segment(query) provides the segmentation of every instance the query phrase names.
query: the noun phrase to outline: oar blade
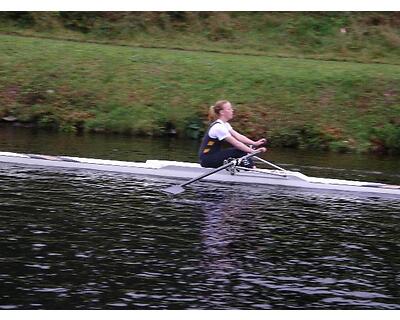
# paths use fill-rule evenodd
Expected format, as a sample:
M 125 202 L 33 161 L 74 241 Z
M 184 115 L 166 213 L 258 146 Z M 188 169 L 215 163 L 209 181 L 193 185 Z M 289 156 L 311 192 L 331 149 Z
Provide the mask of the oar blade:
M 175 195 L 179 194 L 185 191 L 185 189 L 179 185 L 175 185 L 171 186 L 167 188 L 163 189 L 164 192 Z

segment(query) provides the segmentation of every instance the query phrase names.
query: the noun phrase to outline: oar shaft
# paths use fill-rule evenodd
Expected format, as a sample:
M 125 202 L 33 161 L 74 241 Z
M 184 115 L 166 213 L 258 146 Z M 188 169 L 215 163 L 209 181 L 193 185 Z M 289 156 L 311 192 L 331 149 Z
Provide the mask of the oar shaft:
M 273 167 L 280 170 L 285 171 L 286 171 L 286 170 L 278 166 L 263 159 L 256 156 L 254 156 L 254 158 Z
M 237 169 L 246 171 L 259 173 L 269 175 L 273 175 L 281 177 L 286 177 L 286 175 L 283 171 L 283 173 L 276 173 L 266 172 L 259 169 L 248 168 L 244 167 L 237 167 Z
M 183 187 L 189 184 L 206 177 L 215 173 L 228 167 L 234 165 L 232 164 L 234 163 L 230 162 L 216 169 L 206 173 L 198 177 L 196 177 L 180 185 L 182 187 Z
M 248 158 L 253 157 L 257 154 L 261 152 L 262 151 L 257 151 L 242 157 L 236 160 L 234 160 L 222 166 L 217 168 L 198 177 L 192 179 L 180 185 L 182 187 L 199 180 L 203 178 L 213 174 L 226 168 L 231 166 L 235 164 L 237 160 L 238 163 Z
M 184 187 L 196 181 L 203 179 L 203 178 L 213 174 L 222 170 L 226 168 L 234 165 L 248 158 L 252 157 L 261 152 L 261 150 L 258 150 L 250 154 L 248 154 L 238 159 L 233 160 L 215 169 L 205 173 L 198 177 L 196 177 L 184 183 L 166 188 L 164 191 L 170 194 L 174 194 L 175 195 L 181 193 L 185 191 Z

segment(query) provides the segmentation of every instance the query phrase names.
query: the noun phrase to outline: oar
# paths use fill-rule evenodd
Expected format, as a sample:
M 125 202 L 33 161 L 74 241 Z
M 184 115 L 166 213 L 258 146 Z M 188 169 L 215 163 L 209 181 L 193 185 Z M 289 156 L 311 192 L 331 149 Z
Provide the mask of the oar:
M 201 176 L 194 178 L 186 182 L 179 185 L 175 185 L 162 190 L 165 192 L 176 195 L 185 191 L 184 187 L 192 183 L 202 179 L 206 177 L 238 163 L 248 158 L 252 157 L 261 152 L 261 150 L 259 150 L 238 159 L 235 159 L 211 171 L 201 175 Z
M 273 167 L 282 171 L 288 171 L 276 165 L 261 158 L 255 156 L 254 158 Z

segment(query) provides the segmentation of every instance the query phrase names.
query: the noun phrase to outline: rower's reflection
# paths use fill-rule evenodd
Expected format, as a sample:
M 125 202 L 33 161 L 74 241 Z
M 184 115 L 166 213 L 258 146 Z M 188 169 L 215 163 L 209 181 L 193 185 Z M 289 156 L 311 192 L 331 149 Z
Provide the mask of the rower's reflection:
M 242 208 L 246 208 L 246 199 L 230 195 L 225 198 L 219 199 L 218 203 L 211 204 L 209 203 L 203 205 L 202 209 L 205 214 L 205 218 L 203 227 L 201 231 L 201 238 L 203 250 L 203 256 L 202 263 L 206 273 L 210 275 L 210 280 L 218 281 L 222 283 L 229 281 L 228 276 L 237 272 L 241 267 L 241 261 L 237 258 L 244 255 L 240 252 L 243 248 L 243 244 L 245 240 L 245 226 L 249 220 L 244 218 Z

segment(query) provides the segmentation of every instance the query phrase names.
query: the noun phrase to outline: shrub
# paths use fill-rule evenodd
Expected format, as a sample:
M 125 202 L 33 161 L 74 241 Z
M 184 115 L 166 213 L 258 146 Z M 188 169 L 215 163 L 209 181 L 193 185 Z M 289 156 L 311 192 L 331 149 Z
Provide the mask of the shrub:
M 272 134 L 272 145 L 294 148 L 306 149 L 323 150 L 330 150 L 330 143 L 335 139 L 330 135 L 316 127 L 312 125 L 305 125 L 303 126 L 297 127 L 280 130 Z
M 379 127 L 374 127 L 370 129 L 369 134 L 369 140 L 372 146 L 372 151 L 383 153 L 400 154 L 400 126 L 392 123 L 388 123 L 383 126 Z
M 345 153 L 351 150 L 352 148 L 349 143 L 348 141 L 333 141 L 329 143 L 329 149 L 335 152 L 341 153 Z
M 85 129 L 92 131 L 102 131 L 127 134 L 148 135 L 154 135 L 160 130 L 153 119 L 145 113 L 147 112 L 145 108 L 127 108 L 120 106 L 116 106 L 109 112 L 99 112 L 92 118 L 85 122 Z

